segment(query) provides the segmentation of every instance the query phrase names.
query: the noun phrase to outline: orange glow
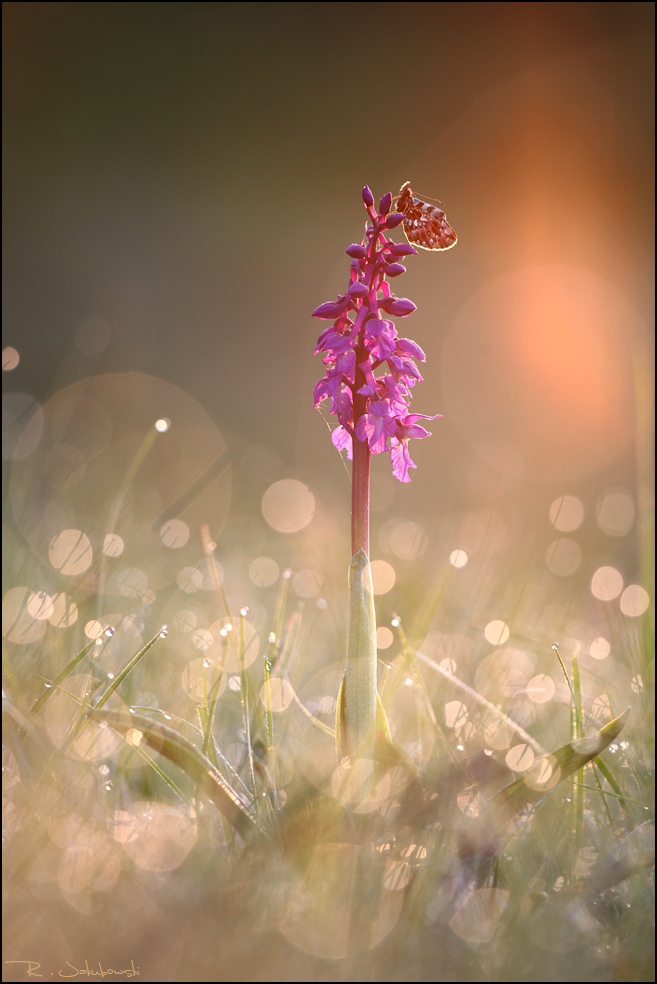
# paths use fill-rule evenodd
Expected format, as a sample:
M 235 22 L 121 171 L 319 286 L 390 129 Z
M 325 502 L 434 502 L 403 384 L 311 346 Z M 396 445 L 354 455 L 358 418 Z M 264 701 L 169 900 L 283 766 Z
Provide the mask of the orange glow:
M 483 457 L 510 472 L 540 478 L 573 476 L 587 472 L 614 457 L 632 439 L 634 428 L 632 350 L 644 327 L 636 311 L 613 286 L 589 271 L 556 264 L 517 269 L 483 287 L 465 306 L 455 321 L 446 344 L 443 371 L 449 416 Z

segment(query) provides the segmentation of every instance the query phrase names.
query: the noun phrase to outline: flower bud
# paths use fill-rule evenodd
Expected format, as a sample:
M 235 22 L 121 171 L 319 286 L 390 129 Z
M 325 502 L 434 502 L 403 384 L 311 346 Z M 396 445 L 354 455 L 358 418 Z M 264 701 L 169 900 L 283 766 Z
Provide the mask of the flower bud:
M 387 252 L 388 252 L 395 256 L 417 255 L 417 250 L 409 244 L 403 243 L 396 243 L 390 242 L 387 246 Z
M 387 216 L 385 226 L 389 229 L 395 228 L 397 226 L 403 221 L 405 217 L 403 213 L 398 212 L 394 212 Z
M 387 192 L 381 199 L 379 205 L 379 213 L 382 215 L 387 215 L 390 209 L 392 202 L 392 196 L 390 192 Z
M 416 309 L 416 305 L 407 298 L 398 298 L 393 296 L 379 301 L 379 307 L 394 316 L 405 317 L 411 314 Z
M 371 207 L 374 203 L 374 199 L 372 194 L 367 184 L 363 189 L 362 194 L 362 198 L 364 203 L 366 207 Z
M 317 317 L 323 319 L 333 319 L 339 317 L 339 315 L 343 313 L 346 303 L 345 299 L 337 302 L 326 302 L 316 308 L 312 315 L 313 317 Z
M 346 252 L 351 258 L 358 259 L 365 257 L 367 253 L 366 247 L 358 244 L 351 244 L 346 250 Z
M 384 271 L 385 275 L 389 277 L 393 277 L 398 276 L 406 272 L 406 267 L 399 263 L 391 263 L 384 267 Z

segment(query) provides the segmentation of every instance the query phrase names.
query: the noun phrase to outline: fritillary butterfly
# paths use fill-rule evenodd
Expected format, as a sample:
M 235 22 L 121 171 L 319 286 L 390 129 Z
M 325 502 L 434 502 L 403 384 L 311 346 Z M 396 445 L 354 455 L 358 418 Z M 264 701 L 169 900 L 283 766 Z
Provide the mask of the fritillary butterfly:
M 395 206 L 397 212 L 403 213 L 405 217 L 403 224 L 406 237 L 411 244 L 427 250 L 445 250 L 454 246 L 457 241 L 457 235 L 447 221 L 444 211 L 437 207 L 413 196 L 410 182 L 406 181 L 401 187 L 399 197 Z

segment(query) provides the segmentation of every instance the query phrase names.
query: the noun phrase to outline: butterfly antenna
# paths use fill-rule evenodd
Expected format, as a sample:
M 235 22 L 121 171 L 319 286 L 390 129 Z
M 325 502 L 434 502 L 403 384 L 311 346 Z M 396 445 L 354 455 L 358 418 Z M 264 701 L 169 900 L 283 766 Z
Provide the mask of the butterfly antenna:
M 422 194 L 422 193 L 413 191 L 414 197 L 420 198 L 425 201 L 437 204 L 443 208 L 446 208 L 445 203 L 441 201 Z

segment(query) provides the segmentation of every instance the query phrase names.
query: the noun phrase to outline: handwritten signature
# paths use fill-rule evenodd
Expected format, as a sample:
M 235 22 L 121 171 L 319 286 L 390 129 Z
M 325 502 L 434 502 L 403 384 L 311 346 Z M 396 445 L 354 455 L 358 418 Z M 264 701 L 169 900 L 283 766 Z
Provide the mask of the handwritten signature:
M 84 961 L 84 967 L 75 967 L 68 959 L 66 963 L 67 967 L 58 971 L 58 977 L 65 979 L 69 979 L 81 976 L 91 977 L 122 976 L 129 978 L 139 976 L 139 967 L 135 967 L 134 963 L 131 959 L 131 967 L 121 970 L 115 970 L 111 968 L 103 968 L 102 963 L 98 961 L 98 970 L 91 968 L 87 960 Z M 40 978 L 47 975 L 38 972 L 42 966 L 39 962 L 26 960 L 6 960 L 4 964 L 21 964 L 26 965 L 26 973 L 28 978 Z M 55 972 L 51 971 L 49 976 L 54 976 Z

